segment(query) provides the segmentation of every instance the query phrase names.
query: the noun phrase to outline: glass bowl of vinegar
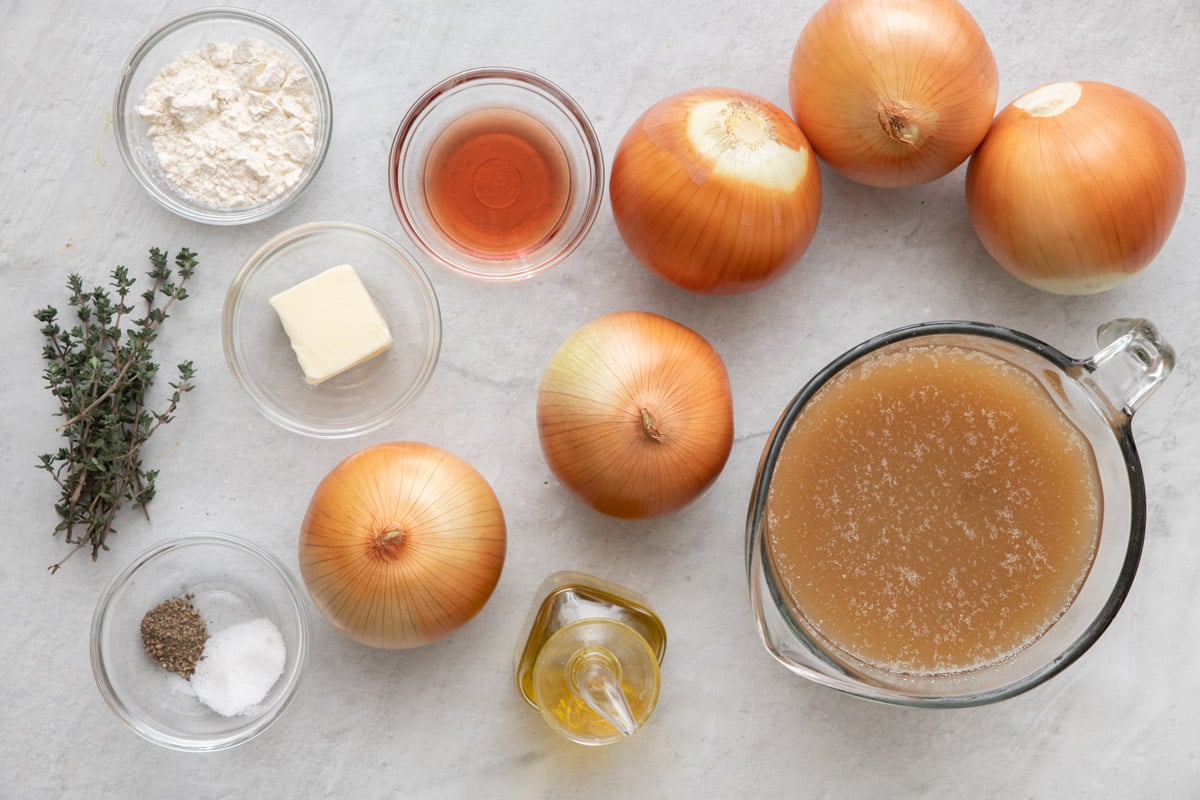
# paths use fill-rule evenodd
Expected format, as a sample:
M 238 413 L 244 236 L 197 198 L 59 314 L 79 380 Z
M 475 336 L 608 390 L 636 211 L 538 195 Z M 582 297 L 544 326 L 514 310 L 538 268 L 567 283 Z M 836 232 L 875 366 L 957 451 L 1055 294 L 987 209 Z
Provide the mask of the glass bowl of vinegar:
M 511 68 L 480 68 L 452 75 L 431 88 L 414 103 L 398 126 L 389 157 L 389 185 L 393 207 L 406 233 L 428 258 L 448 271 L 480 281 L 503 282 L 523 280 L 556 266 L 576 250 L 591 228 L 601 204 L 604 168 L 602 153 L 594 129 L 580 106 L 558 86 L 535 74 Z

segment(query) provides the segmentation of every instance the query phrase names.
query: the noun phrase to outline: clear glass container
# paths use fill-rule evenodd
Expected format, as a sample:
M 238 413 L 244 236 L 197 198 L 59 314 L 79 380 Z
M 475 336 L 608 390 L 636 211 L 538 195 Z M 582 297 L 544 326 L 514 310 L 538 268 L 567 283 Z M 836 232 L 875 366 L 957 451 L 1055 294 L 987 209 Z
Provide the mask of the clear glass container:
M 363 226 L 340 222 L 319 222 L 298 226 L 276 235 L 254 252 L 231 282 L 225 302 L 222 328 L 225 356 L 235 379 L 264 416 L 287 430 L 318 438 L 343 438 L 365 434 L 388 423 L 418 396 L 432 375 L 439 356 L 442 330 L 439 304 L 431 282 L 416 260 L 390 238 Z M 307 382 L 269 297 L 340 263 L 353 265 L 393 336 L 393 346 L 379 355 L 316 386 Z
M 390 152 L 388 178 L 393 208 L 404 230 L 426 256 L 450 272 L 480 281 L 505 282 L 527 279 L 557 265 L 578 248 L 592 227 L 602 201 L 604 165 L 598 138 L 583 109 L 566 92 L 543 77 L 522 70 L 500 67 L 473 69 L 453 75 L 433 86 L 412 105 L 398 126 Z M 460 126 L 472 120 L 483 120 L 478 133 L 511 140 L 515 136 L 528 139 L 522 146 L 534 145 L 551 150 L 567 178 L 559 182 L 564 193 L 560 211 L 541 235 L 518 247 L 493 248 L 467 245 L 465 238 L 453 235 L 439 217 L 430 178 L 446 171 L 427 169 L 430 159 L 448 139 L 465 134 Z M 519 159 L 481 148 L 465 169 L 461 194 L 498 215 L 515 209 L 532 185 L 534 175 L 512 167 Z
M 276 21 L 257 12 L 230 7 L 213 7 L 195 10 L 173 18 L 155 29 L 136 45 L 126 62 L 114 97 L 113 120 L 115 140 L 122 159 L 135 179 L 150 196 L 168 210 L 189 220 L 216 225 L 233 225 L 251 223 L 267 218 L 292 204 L 314 180 L 324 161 L 331 140 L 333 116 L 331 94 L 324 74 L 316 58 L 299 37 Z M 180 190 L 164 175 L 145 124 L 138 115 L 137 108 L 145 91 L 161 70 L 186 51 L 200 49 L 212 42 L 236 43 L 246 38 L 256 38 L 285 53 L 308 73 L 313 87 L 317 113 L 312 154 L 297 182 L 282 194 L 256 205 L 222 208 L 200 202 Z
M 660 684 L 660 667 L 666 648 L 666 631 L 659 617 L 648 607 L 640 595 L 624 587 L 582 573 L 566 571 L 553 574 L 540 586 L 526 624 L 527 635 L 518 646 L 514 663 L 518 691 L 529 704 L 538 709 L 551 728 L 568 739 L 584 745 L 609 744 L 631 736 L 647 721 L 657 702 Z
M 1073 358 L 1028 335 L 999 326 L 970 322 L 938 322 L 913 325 L 875 337 L 842 355 L 817 374 L 787 406 L 769 437 L 758 469 L 747 520 L 746 555 L 751 601 L 760 636 L 769 653 L 789 670 L 816 683 L 865 698 L 910 706 L 937 707 L 973 706 L 1005 699 L 1037 686 L 1068 667 L 1087 651 L 1109 626 L 1130 589 L 1142 551 L 1146 521 L 1145 485 L 1131 430 L 1132 416 L 1173 369 L 1174 351 L 1145 319 L 1120 319 L 1099 326 L 1098 351 L 1088 358 Z M 1102 515 L 1099 538 L 1091 567 L 1069 607 L 1039 637 L 1008 657 L 968 670 L 940 673 L 910 673 L 891 670 L 854 657 L 816 633 L 786 588 L 764 534 L 768 498 L 785 439 L 809 400 L 841 371 L 866 356 L 904 349 L 914 344 L 943 344 L 982 351 L 1022 370 L 1042 386 L 1065 417 L 1091 445 L 1098 475 Z
M 293 701 L 308 659 L 310 633 L 305 594 L 298 580 L 274 555 L 244 539 L 220 533 L 200 532 L 174 537 L 148 548 L 119 573 L 102 593 L 93 615 L 90 640 L 91 663 L 98 689 L 110 707 L 136 734 L 158 745 L 180 751 L 217 751 L 243 744 L 266 730 Z M 205 706 L 183 678 L 162 668 L 145 653 L 139 627 L 144 615 L 164 600 L 186 596 L 201 615 L 210 634 L 236 624 L 266 617 L 281 632 L 286 652 L 284 670 L 264 700 L 242 715 L 224 717 Z

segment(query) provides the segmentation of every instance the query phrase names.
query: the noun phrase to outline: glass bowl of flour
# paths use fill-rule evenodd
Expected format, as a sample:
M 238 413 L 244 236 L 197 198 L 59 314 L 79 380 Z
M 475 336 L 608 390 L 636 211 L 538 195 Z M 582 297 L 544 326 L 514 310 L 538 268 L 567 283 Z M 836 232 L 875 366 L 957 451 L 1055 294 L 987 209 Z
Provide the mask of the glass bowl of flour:
M 266 730 L 292 702 L 304 672 L 310 648 L 310 623 L 303 586 L 275 555 L 250 540 L 218 532 L 193 532 L 166 538 L 138 555 L 112 580 L 99 598 L 92 621 L 90 641 L 91 663 L 99 692 L 120 719 L 142 738 L 169 749 L 194 752 L 225 750 L 248 741 Z
M 114 100 L 113 123 L 118 150 L 134 177 L 157 202 L 186 219 L 217 225 L 245 224 L 263 219 L 292 204 L 313 180 L 324 161 L 332 131 L 332 106 L 328 85 L 318 62 L 303 42 L 280 24 L 256 12 L 226 7 L 203 9 L 179 16 L 159 27 L 135 47 L 126 64 Z

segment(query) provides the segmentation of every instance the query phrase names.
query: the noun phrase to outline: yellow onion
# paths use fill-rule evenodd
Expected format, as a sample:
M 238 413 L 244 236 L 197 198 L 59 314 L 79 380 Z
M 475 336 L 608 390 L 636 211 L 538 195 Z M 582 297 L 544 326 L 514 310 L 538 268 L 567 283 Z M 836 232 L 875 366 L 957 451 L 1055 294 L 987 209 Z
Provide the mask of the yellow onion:
M 821 203 L 820 173 L 813 153 L 803 134 L 782 109 L 754 95 L 728 88 L 701 88 L 674 95 L 651 106 L 630 128 L 618 146 L 611 171 L 610 200 L 616 225 L 629 250 L 646 268 L 677 286 L 700 293 L 731 294 L 752 291 L 778 278 L 802 256 L 815 234 Z
M 915 185 L 942 177 L 964 162 L 983 139 L 996 109 L 999 82 L 997 66 L 983 32 L 969 12 L 954 0 L 831 0 L 820 7 L 803 29 L 791 57 L 789 91 L 792 113 L 819 157 L 848 179 L 871 186 L 895 188 Z
M 1060 294 L 1090 294 L 1114 288 L 1147 266 L 1165 244 L 1181 208 L 1185 184 L 1185 165 L 1181 143 L 1169 120 L 1150 102 L 1124 89 L 1098 82 L 1061 82 L 1040 87 L 1015 100 L 1000 113 L 967 169 L 966 194 L 971 221 L 986 250 L 1010 273 L 1036 288 Z
M 395 442 L 371 446 L 348 457 L 329 472 L 315 490 L 300 528 L 299 563 L 302 577 L 317 608 L 338 630 L 354 641 L 377 648 L 398 649 L 426 645 L 458 629 L 481 610 L 497 584 L 505 556 L 506 526 L 499 502 L 486 480 L 466 461 L 434 446 L 411 442 Z
M 574 332 L 551 358 L 540 384 L 537 405 L 538 434 L 546 461 L 559 481 L 594 509 L 617 518 L 641 518 L 667 514 L 691 502 L 717 478 L 729 456 L 733 438 L 732 398 L 727 373 L 719 354 L 702 336 L 681 324 L 653 313 L 629 311 L 598 318 Z

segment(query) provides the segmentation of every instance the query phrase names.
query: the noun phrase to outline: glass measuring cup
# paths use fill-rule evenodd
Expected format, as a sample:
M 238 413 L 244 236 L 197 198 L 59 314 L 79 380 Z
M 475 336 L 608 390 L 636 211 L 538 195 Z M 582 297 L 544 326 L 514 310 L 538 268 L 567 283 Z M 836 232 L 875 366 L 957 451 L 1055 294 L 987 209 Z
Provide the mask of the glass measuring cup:
M 1098 351 L 1089 358 L 1073 358 L 1032 337 L 997 325 L 955 321 L 917 324 L 885 333 L 849 350 L 818 373 L 787 406 L 768 438 L 757 473 L 747 521 L 747 566 L 752 606 L 760 635 L 769 653 L 790 670 L 814 682 L 864 698 L 912 706 L 941 707 L 973 706 L 1005 699 L 1039 685 L 1077 660 L 1109 626 L 1129 591 L 1142 551 L 1146 518 L 1145 484 L 1130 425 L 1134 414 L 1172 370 L 1175 352 L 1147 320 L 1120 318 L 1098 328 Z M 809 402 L 832 379 L 862 359 L 902 351 L 917 345 L 945 345 L 981 352 L 1023 372 L 1041 386 L 1068 423 L 1077 429 L 1093 452 L 1102 509 L 1099 535 L 1092 563 L 1068 608 L 1043 632 L 1014 653 L 964 670 L 899 671 L 858 657 L 821 636 L 787 588 L 766 537 L 768 499 L 786 438 Z

